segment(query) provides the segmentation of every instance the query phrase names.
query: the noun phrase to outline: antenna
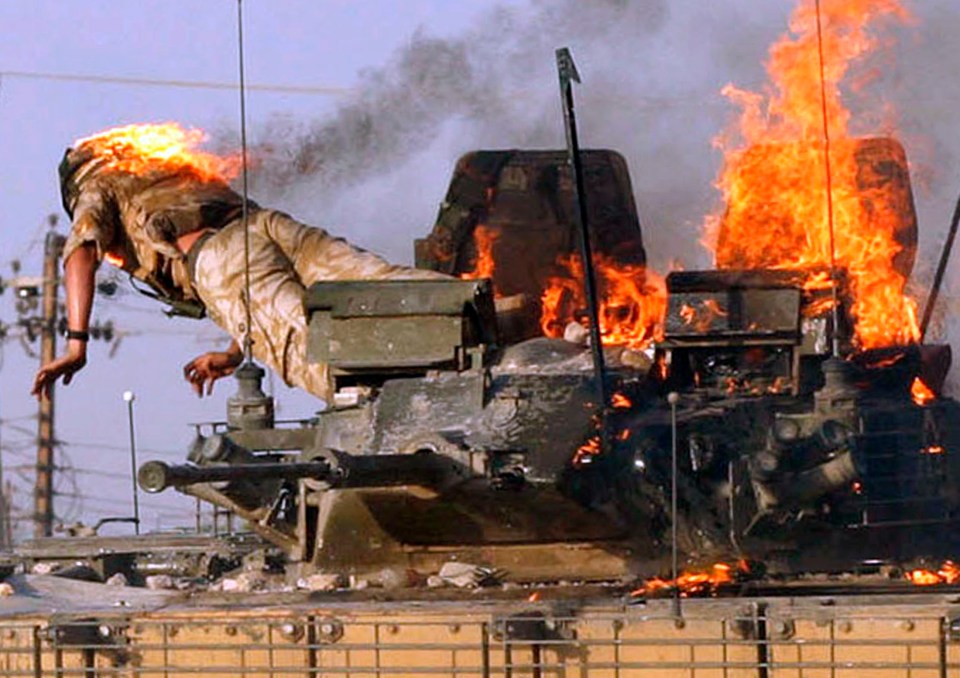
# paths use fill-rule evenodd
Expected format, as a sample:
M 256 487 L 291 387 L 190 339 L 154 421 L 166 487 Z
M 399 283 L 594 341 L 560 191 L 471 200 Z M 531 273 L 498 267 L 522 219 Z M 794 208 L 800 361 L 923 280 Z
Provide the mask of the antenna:
M 129 442 L 131 461 L 131 472 L 133 496 L 133 507 L 134 513 L 132 522 L 134 523 L 136 535 L 140 535 L 140 521 L 139 496 L 137 478 L 137 466 L 136 443 L 134 423 L 134 409 L 135 393 L 129 390 L 124 392 L 122 396 L 127 405 L 129 437 Z
M 252 360 L 252 319 L 250 285 L 250 255 L 248 174 L 247 151 L 243 30 L 243 17 L 242 0 L 237 0 L 239 76 L 242 177 L 242 225 L 244 236 L 244 298 L 245 320 L 243 343 L 244 361 L 235 374 L 238 384 L 237 394 L 228 399 L 228 426 L 233 429 L 255 429 L 272 427 L 274 423 L 274 404 L 272 398 L 264 394 L 261 387 L 265 371 Z
M 245 88 L 242 0 L 237 0 L 238 32 L 239 88 L 242 178 L 242 226 L 244 234 L 244 294 L 245 322 L 243 344 L 245 361 L 252 362 L 252 350 L 251 327 L 252 321 L 250 293 L 250 273 L 249 210 L 247 152 L 246 123 Z
M 824 62 L 823 41 L 820 0 L 816 0 L 816 16 L 819 64 L 823 129 L 826 187 L 830 257 L 830 270 L 832 297 L 832 317 L 833 327 L 831 349 L 831 356 L 835 358 L 839 357 L 839 308 L 838 299 L 835 252 L 835 229 L 832 190 L 831 144 L 826 96 L 825 67 Z
M 608 451 L 609 445 L 607 433 L 608 398 L 606 390 L 606 372 L 599 318 L 599 306 L 596 277 L 592 255 L 584 176 L 577 129 L 573 93 L 573 82 L 580 82 L 580 77 L 568 48 L 559 48 L 555 53 L 558 71 L 568 153 L 568 163 L 573 177 L 574 226 L 578 234 L 580 253 L 583 264 L 585 293 L 588 307 L 591 351 L 594 365 L 598 404 L 600 441 L 601 451 Z

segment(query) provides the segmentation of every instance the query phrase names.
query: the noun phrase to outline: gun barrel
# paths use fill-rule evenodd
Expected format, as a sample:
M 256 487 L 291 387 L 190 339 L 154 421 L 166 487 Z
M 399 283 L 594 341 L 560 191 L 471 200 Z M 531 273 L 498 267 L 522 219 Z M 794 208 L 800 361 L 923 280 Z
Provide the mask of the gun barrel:
M 158 493 L 170 487 L 181 487 L 192 484 L 241 480 L 283 479 L 292 480 L 303 478 L 325 479 L 331 475 L 332 469 L 326 461 L 320 461 L 289 463 L 265 463 L 218 466 L 171 465 L 160 461 L 150 461 L 141 466 L 137 475 L 138 483 L 143 490 L 149 493 Z

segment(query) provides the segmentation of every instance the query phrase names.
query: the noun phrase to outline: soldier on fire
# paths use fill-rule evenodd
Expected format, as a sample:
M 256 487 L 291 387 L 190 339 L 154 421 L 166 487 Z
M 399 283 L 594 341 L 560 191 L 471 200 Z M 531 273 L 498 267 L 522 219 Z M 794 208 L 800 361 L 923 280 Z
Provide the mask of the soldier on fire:
M 207 315 L 234 339 L 228 349 L 201 354 L 184 366 L 184 376 L 198 395 L 209 394 L 216 379 L 232 374 L 244 356 L 239 344 L 246 332 L 245 277 L 245 239 L 242 198 L 225 182 L 229 171 L 226 159 L 191 149 L 199 138 L 173 124 L 121 127 L 79 141 L 66 151 L 59 168 L 63 205 L 73 224 L 63 252 L 67 323 L 65 354 L 40 368 L 35 377 L 32 392 L 38 397 L 46 395 L 60 376 L 66 385 L 86 363 L 87 330 L 93 304 L 95 271 L 104 258 L 151 288 L 151 295 L 175 305 L 201 304 Z M 303 308 L 303 290 L 316 281 L 351 279 L 409 279 L 445 277 L 438 273 L 394 265 L 320 229 L 304 225 L 285 214 L 248 202 L 249 278 L 252 353 L 288 382 L 324 399 L 331 394 L 326 364 L 306 362 L 307 321 Z

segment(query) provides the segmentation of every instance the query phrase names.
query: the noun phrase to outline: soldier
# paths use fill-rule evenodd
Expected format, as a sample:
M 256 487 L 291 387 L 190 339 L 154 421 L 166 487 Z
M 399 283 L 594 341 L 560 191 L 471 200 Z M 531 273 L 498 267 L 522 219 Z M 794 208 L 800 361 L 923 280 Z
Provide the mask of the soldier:
M 202 304 L 208 316 L 234 339 L 227 350 L 204 353 L 184 366 L 184 376 L 199 396 L 210 393 L 216 379 L 231 374 L 244 358 L 240 346 L 246 332 L 245 238 L 241 197 L 230 189 L 222 175 L 189 156 L 174 163 L 125 143 L 100 144 L 112 131 L 80 141 L 66 152 L 59 168 L 63 205 L 73 222 L 63 253 L 67 319 L 66 352 L 37 371 L 32 394 L 45 397 L 60 376 L 66 385 L 86 363 L 87 331 L 93 303 L 95 271 L 104 258 L 147 285 L 150 295 L 177 306 Z M 276 371 L 287 384 L 298 386 L 321 398 L 329 399 L 331 387 L 326 364 L 306 362 L 307 321 L 303 307 L 303 290 L 316 281 L 356 279 L 413 279 L 447 277 L 434 272 L 394 265 L 320 229 L 304 225 L 284 213 L 248 203 L 249 279 L 252 355 Z

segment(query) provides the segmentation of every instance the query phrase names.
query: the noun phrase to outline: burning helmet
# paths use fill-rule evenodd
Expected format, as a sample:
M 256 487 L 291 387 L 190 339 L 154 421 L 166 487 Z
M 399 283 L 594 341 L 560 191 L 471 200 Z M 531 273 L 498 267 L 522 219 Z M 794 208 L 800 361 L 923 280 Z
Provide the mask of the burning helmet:
M 78 148 L 68 147 L 58 167 L 62 204 L 68 215 L 73 218 L 74 207 L 79 195 L 79 188 L 81 180 L 86 173 L 80 171 L 96 156 L 93 152 L 82 147 Z

